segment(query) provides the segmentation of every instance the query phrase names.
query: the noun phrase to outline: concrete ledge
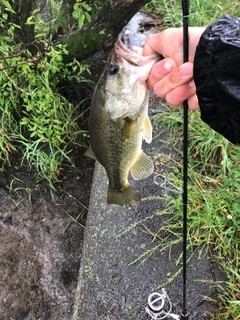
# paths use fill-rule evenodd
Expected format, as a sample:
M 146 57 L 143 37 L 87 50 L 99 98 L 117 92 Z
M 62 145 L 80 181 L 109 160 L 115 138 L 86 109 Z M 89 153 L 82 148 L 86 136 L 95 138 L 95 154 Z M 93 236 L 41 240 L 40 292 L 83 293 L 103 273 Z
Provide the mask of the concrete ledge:
M 147 319 L 145 311 L 148 295 L 154 291 L 170 277 L 179 270 L 180 266 L 176 266 L 176 262 L 182 249 L 180 245 L 173 248 L 171 253 L 167 251 L 160 252 L 161 247 L 153 253 L 143 264 L 133 263 L 142 253 L 155 247 L 159 242 L 153 240 L 147 229 L 156 232 L 164 221 L 162 216 L 156 214 L 156 210 L 164 207 L 163 201 L 149 198 L 149 196 L 159 196 L 159 189 L 153 182 L 153 176 L 134 184 L 142 195 L 143 199 L 137 210 L 130 210 L 114 205 L 108 206 L 106 202 L 107 184 L 107 177 L 104 170 L 100 164 L 96 163 L 93 181 L 85 238 L 75 302 L 73 320 L 126 320 Z M 214 297 L 216 292 L 213 287 L 202 280 L 211 282 L 213 278 L 211 264 L 207 256 L 199 261 L 197 253 L 188 265 L 188 302 L 191 319 L 210 319 L 206 312 L 214 310 L 215 306 L 202 298 L 203 296 Z M 173 312 L 180 313 L 182 297 L 182 279 L 181 274 L 165 287 L 173 304 Z

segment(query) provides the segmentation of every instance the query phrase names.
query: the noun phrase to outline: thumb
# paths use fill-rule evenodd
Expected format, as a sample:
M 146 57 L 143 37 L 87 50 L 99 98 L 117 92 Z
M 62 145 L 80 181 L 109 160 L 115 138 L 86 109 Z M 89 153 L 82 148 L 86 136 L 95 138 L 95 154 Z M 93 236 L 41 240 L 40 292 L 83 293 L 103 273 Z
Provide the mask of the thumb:
M 162 54 L 162 49 L 163 51 L 162 44 L 162 40 L 161 42 L 162 34 L 160 33 L 158 34 L 150 35 L 147 39 L 143 48 L 142 55 L 145 56 L 151 55 L 157 52 L 160 54 Z

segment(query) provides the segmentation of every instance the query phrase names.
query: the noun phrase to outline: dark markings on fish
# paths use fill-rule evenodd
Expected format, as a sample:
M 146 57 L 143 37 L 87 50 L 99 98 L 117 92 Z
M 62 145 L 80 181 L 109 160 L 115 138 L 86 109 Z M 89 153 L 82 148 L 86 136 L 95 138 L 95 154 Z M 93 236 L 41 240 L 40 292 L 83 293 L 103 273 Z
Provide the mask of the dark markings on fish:
M 122 128 L 122 130 L 121 141 L 123 142 L 127 140 L 131 137 L 135 124 L 137 120 L 133 120 L 129 118 L 125 118 L 124 124 Z

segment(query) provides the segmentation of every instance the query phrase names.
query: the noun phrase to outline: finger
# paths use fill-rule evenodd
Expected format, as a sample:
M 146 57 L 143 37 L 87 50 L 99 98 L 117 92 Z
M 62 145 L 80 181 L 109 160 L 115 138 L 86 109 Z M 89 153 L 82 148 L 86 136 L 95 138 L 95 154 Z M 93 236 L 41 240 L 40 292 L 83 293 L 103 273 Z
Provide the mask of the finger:
M 175 91 L 177 90 L 175 89 L 166 96 L 166 101 L 171 105 L 175 107 L 182 107 L 185 100 L 188 100 L 188 106 L 189 110 L 193 111 L 198 110 L 200 109 L 197 96 L 196 93 L 196 91 L 193 87 L 189 96 L 189 90 L 186 90 L 184 95 L 184 92 L 185 88 L 180 88 L 180 87 L 176 89 L 180 91 L 179 92 Z
M 154 84 L 162 79 L 171 72 L 177 67 L 175 61 L 170 58 L 166 58 L 166 59 L 161 60 L 154 65 L 150 73 L 149 77 L 147 81 L 147 85 L 149 90 L 153 90 Z
M 189 96 L 188 102 L 189 110 L 194 111 L 194 110 L 198 110 L 200 109 L 197 96 L 196 94 L 194 95 L 190 97 Z
M 194 95 L 188 98 L 188 109 L 192 111 L 200 110 L 199 104 L 198 103 L 198 99 L 196 94 L 194 94 Z M 182 103 L 178 105 L 173 105 L 171 106 L 178 107 L 183 107 L 183 103 Z
M 155 93 L 161 97 L 165 97 L 168 93 L 179 86 L 183 85 L 191 81 L 193 77 L 193 63 L 189 62 L 188 62 L 175 69 L 159 81 L 154 84 L 153 87 Z
M 162 43 L 161 39 L 162 37 L 161 33 L 158 34 L 150 35 L 147 39 L 145 43 L 143 48 L 142 55 L 147 56 L 155 53 L 156 52 L 162 53 L 161 43 Z
M 174 106 L 178 107 L 183 105 L 183 101 L 184 101 L 195 95 L 196 91 L 195 87 L 191 87 L 190 88 L 189 83 L 182 85 L 177 87 L 168 93 L 166 94 L 165 98 L 168 103 Z
M 145 56 L 153 54 L 157 52 L 164 56 L 164 57 L 171 56 L 168 51 L 172 51 L 172 47 L 171 45 L 169 46 L 170 42 L 171 43 L 178 48 L 182 48 L 182 28 L 169 28 L 157 34 L 151 35 L 148 37 L 143 48 L 142 54 Z
M 200 110 L 200 107 L 199 107 L 197 95 L 196 94 L 188 98 L 188 106 L 189 110 L 193 111 Z M 174 107 L 183 107 L 183 103 L 179 104 L 175 104 L 177 105 L 170 104 Z

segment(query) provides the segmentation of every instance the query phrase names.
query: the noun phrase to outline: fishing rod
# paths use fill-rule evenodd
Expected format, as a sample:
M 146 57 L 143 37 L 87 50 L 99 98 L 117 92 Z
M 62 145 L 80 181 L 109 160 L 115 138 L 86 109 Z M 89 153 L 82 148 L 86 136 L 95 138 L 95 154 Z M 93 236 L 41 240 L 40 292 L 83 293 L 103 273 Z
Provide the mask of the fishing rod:
M 187 186 L 188 180 L 188 121 L 188 102 L 186 99 L 183 104 L 183 269 L 182 273 L 183 277 L 183 297 L 182 306 L 181 319 L 188 319 L 189 316 L 187 308 L 187 276 L 187 216 L 188 194 Z M 189 39 L 188 35 L 189 17 L 189 0 L 182 0 L 183 24 L 183 63 L 188 62 L 189 58 Z
M 183 281 L 182 304 L 182 308 L 180 316 L 171 312 L 172 308 L 172 303 L 164 288 L 161 291 L 161 293 L 155 292 L 149 295 L 148 300 L 148 306 L 144 309 L 148 315 L 153 320 L 161 320 L 166 318 L 170 318 L 178 320 L 185 320 L 189 319 L 189 315 L 187 307 L 187 216 L 188 194 L 187 186 L 188 174 L 188 102 L 186 99 L 183 104 L 183 188 L 182 192 L 183 214 L 183 230 L 182 234 L 183 238 L 182 274 Z M 188 35 L 189 19 L 189 0 L 182 0 L 183 28 L 183 63 L 188 62 L 189 58 L 189 39 Z

